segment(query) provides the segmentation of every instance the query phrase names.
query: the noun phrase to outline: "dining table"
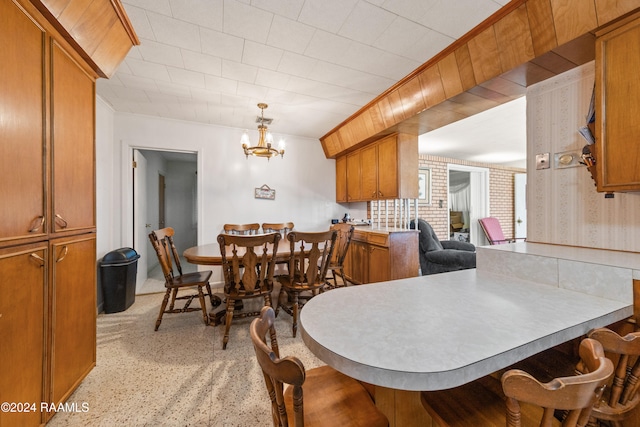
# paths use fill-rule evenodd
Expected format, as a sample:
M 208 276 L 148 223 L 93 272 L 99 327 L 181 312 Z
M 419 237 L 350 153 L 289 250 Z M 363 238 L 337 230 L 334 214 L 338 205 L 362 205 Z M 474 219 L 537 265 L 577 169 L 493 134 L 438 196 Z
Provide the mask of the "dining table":
M 183 253 L 184 258 L 190 263 L 199 265 L 216 266 L 223 266 L 220 244 L 217 242 L 187 248 Z M 277 263 L 285 263 L 291 258 L 291 249 L 290 242 L 285 239 L 279 241 L 275 256 Z M 210 321 L 213 326 L 217 326 L 223 322 L 226 308 L 223 303 L 218 309 L 218 306 L 212 308 L 212 310 L 209 314 Z M 241 310 L 243 307 L 242 299 L 235 302 L 235 310 Z M 272 244 L 267 244 L 268 253 L 272 253 Z M 223 297 L 216 296 L 216 298 L 221 298 L 222 302 Z M 230 251 L 227 256 L 231 256 Z
M 201 265 L 222 266 L 222 257 L 219 243 L 206 244 L 187 248 L 182 254 L 189 263 Z M 276 262 L 286 262 L 290 257 L 290 242 L 283 238 L 278 244 L 276 255 Z M 268 250 L 270 254 L 272 250 L 272 245 L 268 243 Z
M 633 315 L 633 303 L 604 298 L 558 287 L 470 269 L 448 273 L 335 289 L 318 295 L 307 302 L 300 314 L 300 330 L 304 343 L 320 360 L 349 376 L 374 385 L 376 404 L 390 420 L 390 426 L 431 426 L 431 419 L 420 403 L 420 392 L 452 388 L 493 373 L 540 352 L 584 335 L 591 329 L 610 325 Z

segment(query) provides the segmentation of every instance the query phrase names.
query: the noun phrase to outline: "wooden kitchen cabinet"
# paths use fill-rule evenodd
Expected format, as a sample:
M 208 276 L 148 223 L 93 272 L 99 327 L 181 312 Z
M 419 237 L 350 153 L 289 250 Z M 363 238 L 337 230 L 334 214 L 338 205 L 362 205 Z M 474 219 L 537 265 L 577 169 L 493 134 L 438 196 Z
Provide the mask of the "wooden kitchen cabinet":
M 48 249 L 46 242 L 32 244 L 0 249 L 0 335 L 2 342 L 2 349 L 0 353 L 0 364 L 3 368 L 0 377 L 0 402 L 7 402 L 19 404 L 31 403 L 35 405 L 19 412 L 0 411 L 0 426 L 37 425 L 41 424 L 40 402 L 46 401 L 44 394 L 45 386 L 45 351 L 47 302 L 47 268 L 46 264 Z
M 368 248 L 368 276 L 367 283 L 374 283 L 389 280 L 392 275 L 390 269 L 390 251 L 388 247 L 370 244 Z
M 346 177 L 347 199 L 348 202 L 359 201 L 363 200 L 362 191 L 362 172 L 361 153 L 359 151 L 346 155 Z
M 347 163 L 346 156 L 342 156 L 336 159 L 336 202 L 340 203 L 343 202 L 347 202 Z
M 378 189 L 378 174 L 379 176 L 378 157 L 377 153 L 378 151 L 377 144 L 373 144 L 370 146 L 365 148 L 360 151 L 361 161 L 361 176 L 362 190 L 361 197 L 366 200 L 375 200 L 379 198 Z
M 51 338 L 50 349 L 51 365 L 50 380 L 51 384 L 50 397 L 45 401 L 57 404 L 65 401 L 95 365 L 96 361 L 96 288 L 95 284 L 96 276 L 95 260 L 96 244 L 95 234 L 83 234 L 78 236 L 73 236 L 52 240 L 50 245 L 51 284 L 51 309 L 50 324 L 55 333 Z
M 0 182 L 0 330 L 1 343 L 0 362 L 4 372 L 0 377 L 0 402 L 34 402 L 37 412 L 0 413 L 0 426 L 38 426 L 47 421 L 54 413 L 40 414 L 40 402 L 57 403 L 64 402 L 96 364 L 96 327 L 95 112 L 95 79 L 112 72 L 137 40 L 118 0 L 93 0 L 91 9 L 81 0 L 60 2 L 43 0 L 2 0 L 0 4 L 0 38 L 4 41 L 0 53 L 0 168 L 4 175 Z M 62 10 L 85 10 L 82 14 L 65 14 L 65 24 L 56 20 Z M 106 24 L 110 31 L 95 31 L 94 24 Z M 65 25 L 73 25 L 73 33 L 68 32 Z
M 419 271 L 418 232 L 414 230 L 394 229 L 385 230 L 358 229 L 354 232 L 345 263 L 345 273 L 349 281 L 358 284 L 372 283 L 418 276 Z
M 638 143 L 640 132 L 640 81 L 637 77 L 637 73 L 640 68 L 640 58 L 637 54 L 640 50 L 640 13 L 636 13 L 596 33 L 596 140 L 595 147 L 596 169 L 595 178 L 598 192 L 615 192 L 640 191 L 640 149 Z
M 52 122 L 52 210 L 50 216 L 53 223 L 50 229 L 56 233 L 66 232 L 91 231 L 95 229 L 95 132 L 94 128 L 95 116 L 95 76 L 90 75 L 54 40 L 51 45 L 52 59 L 51 85 L 52 89 L 51 102 Z
M 393 134 L 356 151 L 336 159 L 336 202 L 344 201 L 343 192 L 345 187 L 347 192 L 346 201 L 350 202 L 404 198 L 416 198 L 418 194 L 418 152 L 417 137 L 405 134 Z M 346 173 L 342 168 L 343 163 L 346 168 Z M 342 181 L 346 178 L 346 184 Z
M 0 5 L 0 37 L 3 41 L 2 54 L 0 61 L 0 116 L 2 120 L 0 127 L 0 169 L 3 173 L 0 182 L 0 198 L 2 202 L 0 209 L 0 246 L 9 241 L 13 244 L 30 240 L 40 240 L 46 237 L 47 229 L 44 222 L 46 206 L 45 191 L 47 183 L 45 166 L 46 162 L 46 141 L 44 137 L 45 111 L 44 86 L 45 82 L 45 54 L 46 43 L 43 29 L 21 10 L 10 2 L 4 0 Z

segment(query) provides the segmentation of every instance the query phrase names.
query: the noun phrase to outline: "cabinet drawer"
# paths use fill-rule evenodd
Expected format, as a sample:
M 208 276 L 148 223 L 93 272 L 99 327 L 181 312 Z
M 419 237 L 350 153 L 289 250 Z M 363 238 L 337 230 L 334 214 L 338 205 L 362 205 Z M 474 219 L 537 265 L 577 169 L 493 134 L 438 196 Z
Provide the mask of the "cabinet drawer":
M 384 234 L 379 234 L 369 233 L 367 241 L 368 243 L 386 247 L 388 247 L 388 235 Z

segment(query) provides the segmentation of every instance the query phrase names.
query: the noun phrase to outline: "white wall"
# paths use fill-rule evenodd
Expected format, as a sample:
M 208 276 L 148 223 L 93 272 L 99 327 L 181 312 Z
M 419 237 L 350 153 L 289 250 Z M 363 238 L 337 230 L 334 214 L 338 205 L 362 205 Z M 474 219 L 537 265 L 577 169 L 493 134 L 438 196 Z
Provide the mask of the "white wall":
M 561 169 L 554 168 L 553 159 L 555 153 L 581 149 L 587 143 L 577 132 L 579 127 L 584 126 L 594 83 L 594 62 L 592 62 L 530 87 L 527 94 L 527 195 L 528 241 L 556 244 L 640 252 L 640 193 L 615 193 L 614 199 L 604 199 L 604 193 L 597 193 L 591 175 L 584 166 Z M 551 163 L 550 169 L 536 170 L 535 158 L 538 153 L 550 153 Z
M 326 159 L 319 140 L 286 135 L 286 151 L 283 159 L 245 158 L 239 143 L 243 130 L 125 113 L 115 113 L 98 98 L 96 129 L 98 149 L 97 173 L 98 179 L 98 228 L 99 232 L 98 257 L 115 248 L 132 246 L 131 174 L 129 168 L 132 148 L 198 152 L 198 244 L 214 243 L 224 223 L 267 222 L 293 221 L 298 230 L 317 230 L 329 228 L 331 218 L 343 218 L 345 207 L 335 203 L 335 161 Z M 265 184 L 276 191 L 275 201 L 254 199 L 254 189 Z M 250 133 L 253 142 L 257 139 L 257 131 Z

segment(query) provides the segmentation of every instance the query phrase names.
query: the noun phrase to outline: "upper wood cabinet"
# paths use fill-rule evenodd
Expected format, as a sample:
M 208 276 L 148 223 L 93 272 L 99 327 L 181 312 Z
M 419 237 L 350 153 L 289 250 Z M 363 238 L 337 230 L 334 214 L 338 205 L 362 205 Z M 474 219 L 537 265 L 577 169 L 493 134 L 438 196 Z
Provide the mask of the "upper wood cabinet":
M 346 201 L 351 202 L 383 199 L 416 198 L 418 194 L 418 148 L 417 137 L 405 134 L 394 134 L 373 143 L 361 149 L 336 159 L 336 202 Z M 346 200 L 342 198 L 342 192 L 345 187 L 347 191 Z M 346 173 L 341 169 L 343 164 L 346 169 Z M 343 180 L 346 175 L 346 185 Z
M 362 191 L 362 165 L 360 152 L 356 152 L 346 155 L 346 174 L 347 202 L 358 201 L 363 200 Z M 339 176 L 336 181 L 337 188 L 346 184 L 344 183 L 338 183 Z
M 596 172 L 595 176 L 598 192 L 615 192 L 640 191 L 640 145 L 638 141 L 640 133 L 640 80 L 636 77 L 640 66 L 640 26 L 640 14 L 637 13 L 597 33 L 596 48 Z
M 336 159 L 336 202 L 347 202 L 347 165 L 346 156 L 342 156 Z
M 3 202 L 0 212 L 0 246 L 17 244 L 40 240 L 54 234 L 66 234 L 95 230 L 95 75 L 76 53 L 44 22 L 39 22 L 18 4 L 3 1 L 0 5 L 0 34 L 5 42 L 0 64 L 0 97 L 0 116 L 4 124 L 0 127 L 0 169 L 6 172 L 0 182 L 0 196 Z
M 0 61 L 0 121 L 0 168 L 3 172 L 0 181 L 0 245 L 7 240 L 17 239 L 42 238 L 47 231 L 44 221 L 46 208 L 45 189 L 46 185 L 45 172 L 46 157 L 45 122 L 45 57 L 46 43 L 44 29 L 11 2 L 3 1 L 0 5 L 0 37 L 3 41 L 2 54 Z
M 52 211 L 50 216 L 53 223 L 51 229 L 55 233 L 76 231 L 95 227 L 95 133 L 94 129 L 95 105 L 95 80 L 54 41 L 52 47 L 51 97 L 52 133 Z

